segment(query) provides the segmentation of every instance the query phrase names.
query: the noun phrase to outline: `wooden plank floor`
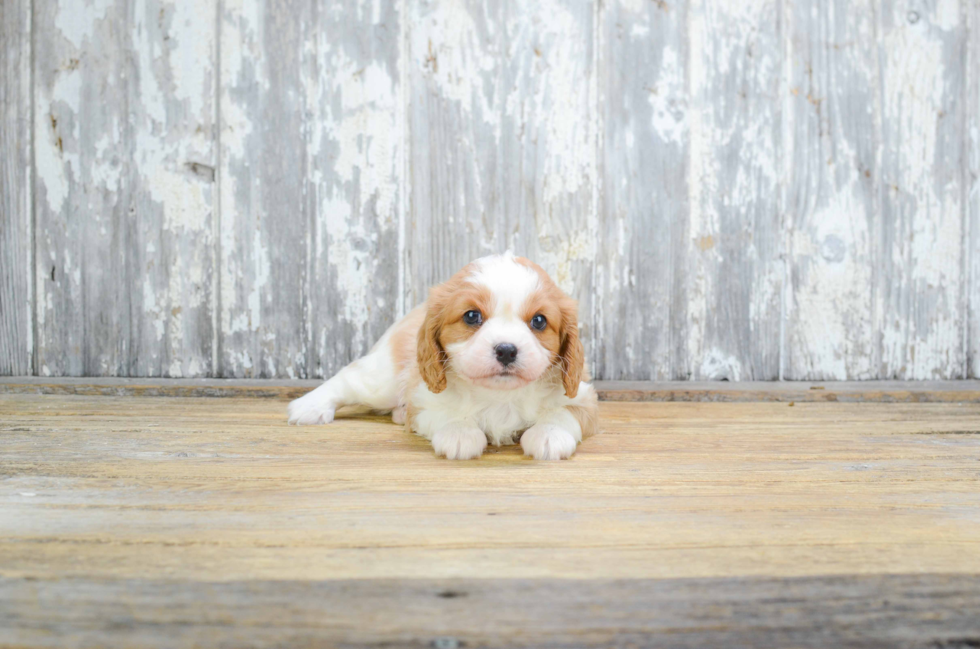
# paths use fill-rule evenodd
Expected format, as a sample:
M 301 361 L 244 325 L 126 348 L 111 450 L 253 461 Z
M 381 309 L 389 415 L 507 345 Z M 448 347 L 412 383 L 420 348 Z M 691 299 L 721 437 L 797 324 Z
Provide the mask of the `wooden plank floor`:
M 100 397 L 5 394 L 0 396 L 0 645 L 21 647 L 346 646 L 647 646 L 980 647 L 980 403 L 602 403 L 602 434 L 585 442 L 571 462 L 539 463 L 523 458 L 517 448 L 494 449 L 478 461 L 455 463 L 434 458 L 427 443 L 378 416 L 357 416 L 319 427 L 287 427 L 282 401 L 254 399 Z

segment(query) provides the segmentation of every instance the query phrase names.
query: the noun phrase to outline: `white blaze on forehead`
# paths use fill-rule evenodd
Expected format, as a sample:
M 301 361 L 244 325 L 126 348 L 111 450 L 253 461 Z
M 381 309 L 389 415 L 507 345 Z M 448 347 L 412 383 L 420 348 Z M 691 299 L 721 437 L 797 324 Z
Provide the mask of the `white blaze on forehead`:
M 517 262 L 511 253 L 503 255 L 488 256 L 475 261 L 476 271 L 468 278 L 468 282 L 487 287 L 495 298 L 495 315 L 515 315 L 530 295 L 540 288 L 540 278 L 534 270 Z
M 478 259 L 473 264 L 466 283 L 488 289 L 493 297 L 493 313 L 485 313 L 483 322 L 470 338 L 446 346 L 453 369 L 459 374 L 486 388 L 505 390 L 517 388 L 539 379 L 552 363 L 551 354 L 542 346 L 526 322 L 522 321 L 522 308 L 533 293 L 541 288 L 540 278 L 534 270 L 517 262 L 511 253 Z M 513 344 L 518 350 L 516 361 L 508 366 L 506 376 L 502 372 L 502 366 L 496 356 L 495 349 L 501 343 Z

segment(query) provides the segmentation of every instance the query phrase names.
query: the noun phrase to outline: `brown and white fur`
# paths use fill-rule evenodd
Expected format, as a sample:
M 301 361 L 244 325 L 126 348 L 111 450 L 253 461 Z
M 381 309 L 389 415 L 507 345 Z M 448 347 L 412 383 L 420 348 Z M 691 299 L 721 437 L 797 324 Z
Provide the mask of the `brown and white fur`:
M 525 454 L 538 459 L 558 460 L 570 457 L 581 440 L 597 431 L 597 396 L 592 386 L 584 381 L 584 352 L 578 334 L 576 302 L 563 293 L 540 267 L 526 259 L 507 254 L 481 258 L 467 265 L 447 282 L 431 289 L 428 300 L 391 327 L 366 356 L 348 365 L 320 387 L 289 404 L 289 422 L 297 424 L 331 423 L 337 408 L 357 404 L 392 413 L 392 419 L 431 441 L 436 454 L 451 459 L 472 459 L 481 456 L 488 443 L 498 445 L 520 442 Z M 480 313 L 481 323 L 466 322 L 475 318 L 472 312 Z

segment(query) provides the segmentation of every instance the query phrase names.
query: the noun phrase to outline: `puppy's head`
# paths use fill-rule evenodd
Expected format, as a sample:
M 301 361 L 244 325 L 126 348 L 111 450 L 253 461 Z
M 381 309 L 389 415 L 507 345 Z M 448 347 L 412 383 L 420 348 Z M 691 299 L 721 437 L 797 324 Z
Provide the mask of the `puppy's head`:
M 418 338 L 418 365 L 422 377 L 431 391 L 437 393 L 446 389 L 446 371 L 449 366 L 458 376 L 477 385 L 497 389 L 516 389 L 538 380 L 552 367 L 560 369 L 564 391 L 569 398 L 576 395 L 584 367 L 584 352 L 578 335 L 576 302 L 561 291 L 540 267 L 526 259 L 507 254 L 482 258 L 468 265 L 447 282 L 431 289 L 427 306 L 427 313 Z

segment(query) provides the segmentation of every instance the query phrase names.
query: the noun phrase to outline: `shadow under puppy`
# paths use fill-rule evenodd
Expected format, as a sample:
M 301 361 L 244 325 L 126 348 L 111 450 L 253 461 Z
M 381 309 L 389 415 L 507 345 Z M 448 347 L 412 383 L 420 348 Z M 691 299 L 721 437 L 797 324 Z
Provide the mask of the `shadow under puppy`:
M 578 334 L 576 302 L 563 293 L 539 265 L 509 253 L 481 258 L 467 265 L 447 282 L 431 289 L 428 300 L 391 327 L 365 357 L 353 362 L 315 390 L 289 404 L 289 423 L 318 424 L 331 422 L 338 407 L 357 404 L 392 413 L 392 419 L 431 441 L 435 452 L 450 459 L 479 458 L 488 444 L 512 444 L 519 440 L 525 454 L 538 459 L 556 460 L 570 457 L 582 439 L 597 432 L 597 395 L 584 376 L 584 353 Z

